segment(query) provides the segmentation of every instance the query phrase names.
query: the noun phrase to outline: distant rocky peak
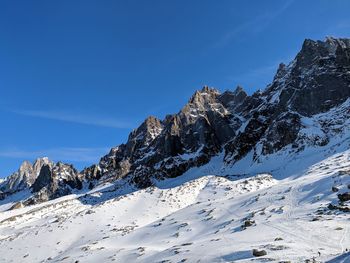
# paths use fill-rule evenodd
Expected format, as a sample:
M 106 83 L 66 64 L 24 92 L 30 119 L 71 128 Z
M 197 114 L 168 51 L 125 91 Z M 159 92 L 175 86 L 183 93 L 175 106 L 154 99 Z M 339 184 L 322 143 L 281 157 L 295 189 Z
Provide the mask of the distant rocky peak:
M 82 183 L 83 177 L 71 164 L 67 164 L 62 162 L 58 162 L 53 165 L 48 164 L 44 164 L 41 169 L 39 175 L 31 187 L 32 191 L 34 195 L 26 201 L 30 204 L 45 201 L 65 195 L 72 193 L 72 189 L 82 189 Z
M 308 68 L 313 65 L 315 61 L 319 58 L 326 57 L 330 55 L 333 55 L 333 51 L 332 53 L 333 48 L 331 48 L 323 42 L 320 42 L 309 39 L 305 39 L 305 40 L 300 51 L 296 56 L 297 66 L 302 69 L 307 68 Z
M 291 81 L 291 76 L 292 72 L 295 67 L 296 63 L 296 59 L 295 59 L 287 65 L 283 63 L 280 63 L 276 72 L 275 76 L 274 76 L 272 84 L 268 85 L 266 89 L 262 93 L 268 97 L 274 96 L 274 94 L 272 94 L 273 91 L 280 90 L 285 88 L 289 81 Z
M 310 39 L 306 39 L 303 43 L 302 47 L 300 51 L 296 57 L 298 67 L 304 68 L 314 66 L 319 66 L 318 61 L 332 57 L 343 56 L 347 56 L 348 58 L 347 62 L 349 62 L 350 48 L 350 39 L 346 39 L 338 38 L 327 37 L 325 41 L 319 41 L 321 40 L 315 41 Z
M 42 168 L 43 163 L 49 163 L 48 159 L 39 160 L 39 158 L 35 163 L 33 166 L 30 161 L 24 161 L 16 172 L 9 176 L 1 183 L 0 187 L 0 191 L 5 192 L 3 193 L 9 194 L 13 193 L 29 188 L 35 181 L 40 172 L 41 166 Z
M 30 162 L 26 160 L 26 161 L 23 162 L 20 167 L 18 171 L 21 173 L 22 172 L 26 172 L 26 173 L 30 172 L 30 173 L 33 171 L 33 167 L 31 163 Z
M 286 75 L 287 71 L 287 67 L 284 63 L 280 63 L 278 67 L 277 71 L 274 77 L 275 81 L 277 79 L 279 79 Z
M 18 171 L 5 178 L 5 179 L 0 185 L 0 191 L 6 194 L 10 194 L 24 189 L 28 187 L 33 183 L 35 179 L 35 175 L 34 175 L 32 166 L 31 166 L 30 162 L 26 161 L 24 161 L 19 168 Z
M 36 176 L 38 176 L 42 167 L 44 166 L 42 165 L 49 165 L 51 168 L 54 164 L 53 161 L 52 161 L 47 157 L 40 157 L 42 158 L 37 158 L 34 163 L 33 165 L 33 169 Z
M 61 169 L 69 168 L 73 168 L 73 165 L 64 163 L 65 162 L 59 161 L 54 165 L 53 169 L 54 168 L 62 170 Z
M 240 96 L 238 95 L 243 94 L 247 95 L 242 86 L 238 85 L 233 92 L 233 94 L 236 96 Z
M 204 104 L 202 103 L 213 101 L 220 93 L 217 89 L 208 87 L 209 86 L 204 86 L 200 91 L 198 90 L 194 93 L 189 101 L 189 103 L 196 104 Z
M 51 167 L 53 175 L 57 178 L 55 179 L 66 179 L 72 177 L 79 177 L 79 173 L 74 167 L 72 164 L 69 164 L 61 162 L 57 162 L 53 167 Z
M 206 85 L 205 84 L 200 92 L 203 94 L 212 94 L 219 95 L 219 91 L 216 89 L 212 87 L 210 87 Z
M 350 39 L 346 39 L 330 37 L 327 37 L 325 42 L 325 46 L 329 49 L 328 50 L 334 54 L 335 54 L 338 48 L 343 49 L 345 49 L 350 48 Z
M 130 133 L 128 142 L 136 141 L 140 141 L 146 144 L 150 142 L 160 134 L 163 129 L 163 125 L 161 121 L 157 118 L 153 116 L 149 116 L 139 127 Z
M 40 162 L 48 164 L 48 163 L 53 162 L 47 157 L 40 157 L 36 159 L 35 162 Z
M 108 155 L 113 158 L 118 155 L 122 160 L 124 157 L 139 158 L 140 151 L 142 151 L 152 143 L 152 141 L 160 135 L 164 128 L 163 122 L 154 116 L 150 116 L 136 129 L 132 131 L 129 135 L 127 143 L 121 147 L 117 149 L 112 153 Z
M 199 117 L 203 113 L 214 108 L 217 108 L 217 103 L 219 103 L 218 98 L 220 96 L 220 92 L 217 90 L 213 88 L 209 88 L 208 86 L 204 86 L 201 90 L 197 90 L 192 96 L 188 102 L 182 109 L 179 114 L 183 114 L 191 118 L 195 118 Z
M 151 140 L 152 140 L 158 136 L 161 132 L 163 128 L 163 126 L 162 121 L 157 118 L 153 116 L 149 116 L 143 123 L 144 129 L 146 132 L 147 136 L 149 136 Z
M 219 96 L 219 100 L 225 107 L 230 109 L 234 112 L 236 108 L 243 103 L 243 102 L 248 96 L 248 95 L 242 87 L 238 85 L 234 91 L 227 90 Z
M 324 41 L 316 41 L 308 39 L 305 40 L 300 51 L 292 62 L 287 65 L 281 64 L 278 69 L 273 81 L 263 93 L 266 101 L 275 105 L 281 109 L 286 108 L 293 110 L 303 115 L 308 116 L 327 111 L 331 108 L 344 102 L 350 93 L 348 85 L 350 68 L 350 43 L 349 39 L 337 39 L 329 37 Z

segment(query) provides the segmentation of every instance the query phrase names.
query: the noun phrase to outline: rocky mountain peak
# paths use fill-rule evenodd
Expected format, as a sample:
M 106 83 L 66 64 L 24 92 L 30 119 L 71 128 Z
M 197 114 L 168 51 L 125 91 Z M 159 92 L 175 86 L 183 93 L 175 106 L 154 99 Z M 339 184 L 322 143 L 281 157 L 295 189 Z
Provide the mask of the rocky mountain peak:
M 148 146 L 162 131 L 164 127 L 162 121 L 157 118 L 153 116 L 149 116 L 138 128 L 134 130 L 130 133 L 128 141 L 126 145 L 127 149 L 128 152 L 131 153 L 140 148 Z
M 201 90 L 197 90 L 192 96 L 189 101 L 182 109 L 179 114 L 183 116 L 180 116 L 180 118 L 186 117 L 184 118 L 189 122 L 193 122 L 199 117 L 203 117 L 207 111 L 211 111 L 215 110 L 219 111 L 223 114 L 227 113 L 222 105 L 218 99 L 221 93 L 216 89 L 205 86 Z
M 328 48 L 328 49 L 334 53 L 335 53 L 338 48 L 342 49 L 346 49 L 350 48 L 350 39 L 342 38 L 326 37 L 325 44 Z
M 55 164 L 47 157 L 40 157 L 42 158 L 37 158 L 34 163 L 33 165 L 33 169 L 36 175 L 38 176 L 43 165 L 49 165 L 51 167 Z
M 201 93 L 214 94 L 219 94 L 219 91 L 216 89 L 212 87 L 210 87 L 206 85 L 204 85 L 201 90 Z
M 51 165 L 53 163 L 46 157 L 42 158 L 39 158 L 35 161 L 33 166 L 29 161 L 24 161 L 19 168 L 17 172 L 14 173 L 8 177 L 2 182 L 0 186 L 0 190 L 6 194 L 14 193 L 22 190 L 27 189 L 34 183 L 38 176 L 42 166 L 45 164 Z
M 34 165 L 35 163 L 48 164 L 53 162 L 47 157 L 40 157 L 38 158 L 34 161 Z
M 58 162 L 55 164 L 47 163 L 42 166 L 39 174 L 37 178 L 31 187 L 34 194 L 31 198 L 27 200 L 27 204 L 45 201 L 58 197 L 72 193 L 72 190 L 77 189 L 79 191 L 82 187 L 83 176 L 70 164 L 66 164 L 62 162 Z
M 19 177 L 25 184 L 29 186 L 30 185 L 34 182 L 36 178 L 36 174 L 34 172 L 32 164 L 28 161 L 24 161 L 21 165 L 17 173 Z
M 306 39 L 300 51 L 292 62 L 287 66 L 281 64 L 272 84 L 262 93 L 267 97 L 268 101 L 277 104 L 280 109 L 291 109 L 302 115 L 309 116 L 321 112 L 327 111 L 333 107 L 342 103 L 349 97 L 350 93 L 349 85 L 350 73 L 350 50 L 349 39 L 339 39 L 329 38 L 324 41 L 317 41 Z
M 161 120 L 153 116 L 149 116 L 143 123 L 140 127 L 139 129 L 143 130 L 145 131 L 147 136 L 148 142 L 152 140 L 158 136 L 161 132 L 163 128 L 163 124 Z
M 303 69 L 308 67 L 319 66 L 323 66 L 325 62 L 331 63 L 335 61 L 330 58 L 335 58 L 339 64 L 340 61 L 346 59 L 342 62 L 349 62 L 350 50 L 350 39 L 327 37 L 325 41 L 306 39 L 303 43 L 302 47 L 300 51 L 296 57 L 297 66 Z
M 208 87 L 209 86 L 205 86 L 200 90 L 198 90 L 194 93 L 189 101 L 189 104 L 199 105 L 203 105 L 203 104 L 212 102 L 218 95 L 220 95 L 219 91 L 217 89 Z
M 248 95 L 242 87 L 238 85 L 234 91 L 227 90 L 219 96 L 219 99 L 222 104 L 232 112 L 235 112 L 237 108 L 241 105 L 248 96 Z
M 277 71 L 274 77 L 274 81 L 278 80 L 279 79 L 280 79 L 286 75 L 288 70 L 286 65 L 284 63 L 280 63 L 278 67 Z
M 233 92 L 234 95 L 238 96 L 238 95 L 243 93 L 243 94 L 247 95 L 242 86 L 238 85 Z
M 32 164 L 28 161 L 27 160 L 25 161 L 20 165 L 19 172 L 28 173 L 26 172 L 30 172 L 34 169 L 33 168 Z

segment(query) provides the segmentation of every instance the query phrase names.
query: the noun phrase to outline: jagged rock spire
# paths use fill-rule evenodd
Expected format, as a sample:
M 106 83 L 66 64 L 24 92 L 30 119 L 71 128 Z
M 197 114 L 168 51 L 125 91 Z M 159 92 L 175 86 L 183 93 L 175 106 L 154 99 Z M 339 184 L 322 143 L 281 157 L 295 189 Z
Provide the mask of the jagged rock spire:
M 45 164 L 52 165 L 53 163 L 46 157 L 42 158 L 39 158 L 35 161 L 33 166 L 30 161 L 24 161 L 19 168 L 18 171 L 14 173 L 10 176 L 5 179 L 5 181 L 0 184 L 0 190 L 5 193 L 9 194 L 23 190 L 29 188 L 35 181 L 39 174 L 41 167 Z
M 128 141 L 126 145 L 127 149 L 130 153 L 136 150 L 136 149 L 148 146 L 161 132 L 163 129 L 163 125 L 162 121 L 157 118 L 153 116 L 149 116 L 139 127 L 130 133 Z

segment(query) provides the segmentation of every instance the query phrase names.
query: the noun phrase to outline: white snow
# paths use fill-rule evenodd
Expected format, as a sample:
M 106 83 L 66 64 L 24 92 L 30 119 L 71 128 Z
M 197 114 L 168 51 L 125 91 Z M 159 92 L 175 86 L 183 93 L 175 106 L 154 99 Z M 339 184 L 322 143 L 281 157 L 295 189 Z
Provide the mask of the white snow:
M 279 100 L 282 90 L 279 90 L 275 92 L 269 101 L 269 103 L 279 103 Z
M 185 153 L 181 155 L 179 155 L 177 156 L 183 160 L 188 160 L 193 159 L 197 157 L 198 157 L 198 156 L 203 149 L 204 145 L 201 145 L 196 152 L 190 153 Z
M 344 255 L 346 248 L 350 248 L 349 217 L 341 212 L 317 215 L 317 210 L 326 206 L 337 199 L 337 193 L 332 192 L 332 186 L 337 186 L 343 193 L 350 182 L 350 158 L 349 141 L 345 140 L 334 148 L 335 153 L 331 153 L 325 148 L 317 152 L 311 149 L 298 159 L 285 159 L 288 155 L 270 157 L 282 167 L 269 172 L 250 177 L 254 171 L 263 170 L 265 166 L 253 166 L 249 168 L 249 157 L 244 161 L 245 173 L 234 173 L 238 168 L 223 168 L 222 155 L 218 155 L 206 166 L 191 170 L 181 177 L 155 182 L 156 186 L 142 190 L 138 190 L 117 183 L 102 185 L 86 194 L 67 196 L 41 204 L 0 213 L 0 262 L 92 262 L 158 262 L 165 260 L 172 262 L 180 262 L 185 259 L 189 262 L 250 262 L 255 258 L 254 262 L 279 262 L 287 259 L 293 262 L 303 262 L 314 257 L 320 262 L 349 262 L 350 258 Z M 264 257 L 254 258 L 251 252 L 253 248 L 266 250 L 268 254 Z M 255 220 L 253 226 L 241 229 L 246 219 Z M 345 259 L 335 258 L 342 254 Z

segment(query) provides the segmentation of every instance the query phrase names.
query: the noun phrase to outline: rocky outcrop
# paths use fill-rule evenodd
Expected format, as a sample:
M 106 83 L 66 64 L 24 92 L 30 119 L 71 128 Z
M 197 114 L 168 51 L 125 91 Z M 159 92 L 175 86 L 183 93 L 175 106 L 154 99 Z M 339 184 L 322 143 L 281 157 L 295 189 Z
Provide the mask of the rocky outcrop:
M 27 189 L 33 184 L 38 176 L 43 165 L 47 165 L 51 166 L 53 163 L 46 157 L 36 159 L 33 166 L 29 161 L 24 161 L 21 165 L 17 172 L 14 173 L 5 179 L 0 185 L 0 192 L 2 192 L 3 199 L 6 196 L 22 190 Z
M 71 193 L 73 189 L 82 189 L 83 182 L 84 180 L 82 174 L 77 171 L 72 165 L 61 163 L 63 162 L 54 163 L 46 157 L 36 159 L 33 165 L 28 161 L 24 161 L 17 172 L 6 178 L 0 185 L 0 199 L 4 199 L 8 196 L 17 192 L 24 190 L 32 191 L 33 195 L 30 199 L 23 203 L 25 204 L 30 204 L 45 201 Z
M 350 62 L 349 57 L 350 43 L 349 39 L 340 39 L 328 38 L 324 41 L 305 40 L 301 50 L 296 57 L 288 66 L 281 64 L 272 83 L 262 92 L 255 93 L 255 102 L 248 96 L 243 104 L 242 115 L 248 120 L 244 128 L 226 147 L 226 161 L 232 164 L 253 150 L 256 158 L 261 155 L 267 155 L 278 151 L 291 144 L 296 150 L 302 150 L 307 143 L 320 146 L 327 144 L 330 136 L 326 130 L 337 125 L 323 125 L 332 122 L 333 117 L 328 117 L 326 121 L 317 120 L 314 127 L 319 126 L 320 133 L 312 135 L 310 130 L 307 135 L 302 131 L 305 127 L 303 120 L 324 114 L 338 106 L 345 105 L 350 95 Z
M 349 71 L 350 67 L 350 39 L 341 39 L 327 38 L 325 42 L 321 41 L 305 40 L 301 50 L 293 61 L 287 66 L 280 66 L 278 71 L 272 84 L 264 91 L 262 95 L 267 98 L 268 102 L 277 104 L 280 109 L 289 109 L 298 113 L 304 116 L 311 116 L 315 114 L 327 111 L 336 106 L 344 102 L 350 95 L 349 83 L 350 79 Z
M 252 255 L 256 257 L 259 257 L 267 255 L 267 252 L 264 250 L 253 249 L 252 251 Z
M 32 186 L 33 191 L 36 192 L 40 191 L 40 190 L 53 182 L 52 178 L 51 167 L 47 165 L 43 165 L 43 166 L 40 171 L 39 175 L 37 179 Z
M 338 193 L 338 198 L 340 202 L 343 202 L 350 201 L 350 192 L 345 192 L 347 193 L 339 194 Z
M 51 167 L 55 164 L 47 157 L 42 157 L 44 158 L 40 158 L 36 159 L 33 165 L 33 169 L 34 173 L 36 176 L 36 178 L 39 174 L 41 170 L 41 168 L 45 165 L 49 165 L 47 166 Z
M 26 201 L 30 204 L 45 201 L 62 196 L 69 194 L 73 192 L 73 190 L 81 190 L 83 185 L 83 178 L 81 174 L 71 165 L 60 162 L 53 165 L 44 164 L 41 169 L 39 175 L 31 187 L 34 194 L 33 197 Z
M 232 113 L 238 104 L 232 105 L 231 100 L 239 102 L 247 96 L 243 89 L 239 87 L 233 92 L 227 92 L 221 95 L 218 90 L 206 86 L 200 91 L 196 91 L 187 104 L 177 114 L 169 115 L 162 121 L 154 117 L 149 117 L 141 125 L 130 134 L 127 143 L 112 149 L 109 154 L 103 157 L 99 164 L 85 169 L 82 173 L 89 178 L 101 178 L 111 180 L 129 175 L 133 176 L 132 181 L 139 186 L 143 187 L 151 184 L 150 176 L 158 178 L 179 176 L 189 168 L 202 165 L 208 162 L 212 156 L 221 151 L 223 146 L 233 138 L 241 124 L 242 119 Z

